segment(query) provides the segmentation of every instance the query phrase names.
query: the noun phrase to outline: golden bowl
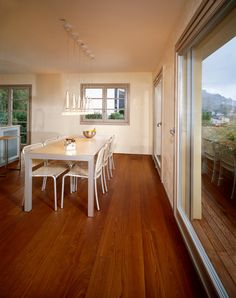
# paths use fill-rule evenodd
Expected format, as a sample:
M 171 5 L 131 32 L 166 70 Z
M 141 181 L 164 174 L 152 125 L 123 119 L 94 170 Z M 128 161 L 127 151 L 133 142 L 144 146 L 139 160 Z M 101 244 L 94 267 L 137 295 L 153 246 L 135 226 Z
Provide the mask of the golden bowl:
M 87 130 L 89 131 L 83 131 L 83 135 L 87 138 L 91 138 L 95 136 L 96 135 L 96 131 L 91 130 L 93 131 Z

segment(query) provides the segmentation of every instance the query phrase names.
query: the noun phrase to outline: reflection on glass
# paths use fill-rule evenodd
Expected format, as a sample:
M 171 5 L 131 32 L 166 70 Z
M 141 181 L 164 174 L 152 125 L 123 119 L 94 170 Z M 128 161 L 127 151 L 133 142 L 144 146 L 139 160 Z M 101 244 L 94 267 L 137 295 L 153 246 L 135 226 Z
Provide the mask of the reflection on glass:
M 236 292 L 236 276 L 231 273 L 236 271 L 235 257 L 236 253 L 236 189 L 236 87 L 236 38 L 235 37 L 202 61 L 202 145 L 201 154 L 202 158 L 201 177 L 202 193 L 201 197 L 202 201 L 202 214 L 201 219 L 193 219 L 192 223 L 210 259 L 228 292 L 231 293 Z
M 109 98 L 124 99 L 125 97 L 125 89 L 117 88 L 108 88 L 107 91 L 107 98 Z

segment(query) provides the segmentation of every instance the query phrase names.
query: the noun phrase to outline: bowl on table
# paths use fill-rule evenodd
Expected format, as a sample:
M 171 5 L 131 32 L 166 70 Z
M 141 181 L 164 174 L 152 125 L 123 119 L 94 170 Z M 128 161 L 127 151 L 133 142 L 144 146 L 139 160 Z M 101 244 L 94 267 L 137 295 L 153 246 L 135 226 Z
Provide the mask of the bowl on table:
M 96 130 L 86 130 L 88 131 L 83 131 L 83 135 L 87 138 L 91 138 L 95 136 L 96 134 Z

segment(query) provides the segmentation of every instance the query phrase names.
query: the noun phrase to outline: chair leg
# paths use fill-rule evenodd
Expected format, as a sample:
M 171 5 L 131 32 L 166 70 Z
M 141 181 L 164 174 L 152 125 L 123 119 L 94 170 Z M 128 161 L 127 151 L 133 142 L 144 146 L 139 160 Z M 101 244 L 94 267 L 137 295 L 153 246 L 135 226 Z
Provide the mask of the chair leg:
M 103 166 L 102 173 L 104 181 L 105 189 L 106 193 L 108 191 L 107 186 L 105 173 L 105 169 Z
M 71 175 L 70 177 L 70 193 L 74 192 L 73 191 L 74 185 L 73 181 L 73 177 Z
M 61 200 L 61 208 L 63 208 L 64 194 L 64 190 L 65 176 L 66 178 L 65 174 L 62 178 L 62 185 Z
M 108 160 L 108 165 L 110 173 L 110 177 L 112 178 L 113 177 L 112 170 L 112 161 L 110 156 Z
M 57 190 L 56 183 L 56 179 L 57 178 L 53 177 L 54 183 L 54 208 L 56 212 L 57 210 Z
M 94 182 L 95 190 L 95 194 L 97 209 L 99 212 L 100 208 L 98 200 L 97 187 L 97 180 L 95 177 Z
M 42 190 L 43 191 L 45 191 L 46 187 L 47 179 L 47 177 L 43 177 Z
M 222 179 L 222 172 L 223 168 L 221 165 L 219 171 L 218 182 L 217 184 L 219 187 Z
M 211 182 L 213 183 L 215 178 L 216 170 L 216 164 L 217 162 L 214 158 L 213 164 L 213 168 Z
M 110 180 L 109 170 L 108 167 L 108 162 L 107 165 L 104 167 L 106 167 L 108 180 Z
M 75 186 L 75 190 L 73 191 L 77 192 L 78 188 L 78 177 L 75 177 L 75 182 L 74 180 Z
M 103 177 L 101 172 L 101 177 L 100 175 L 101 181 L 102 189 L 103 195 L 105 193 L 104 186 Z
M 235 190 L 236 178 L 236 170 L 235 168 L 234 177 L 233 186 L 231 195 L 231 199 L 233 199 Z
M 114 158 L 113 160 L 113 155 L 111 156 L 112 164 L 112 168 L 115 169 Z

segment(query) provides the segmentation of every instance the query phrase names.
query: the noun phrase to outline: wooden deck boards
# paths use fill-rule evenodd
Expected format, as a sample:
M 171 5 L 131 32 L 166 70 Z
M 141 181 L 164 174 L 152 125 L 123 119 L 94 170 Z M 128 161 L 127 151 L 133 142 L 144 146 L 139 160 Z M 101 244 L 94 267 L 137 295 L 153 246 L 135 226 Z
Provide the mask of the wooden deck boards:
M 201 220 L 193 220 L 193 225 L 206 251 L 221 280 L 230 296 L 231 297 L 235 297 L 236 293 L 236 216 L 235 218 L 236 210 L 235 201 L 225 196 L 223 190 L 219 188 L 216 184 L 210 182 L 209 177 L 205 176 L 203 177 L 202 204 L 202 214 L 203 216 Z

